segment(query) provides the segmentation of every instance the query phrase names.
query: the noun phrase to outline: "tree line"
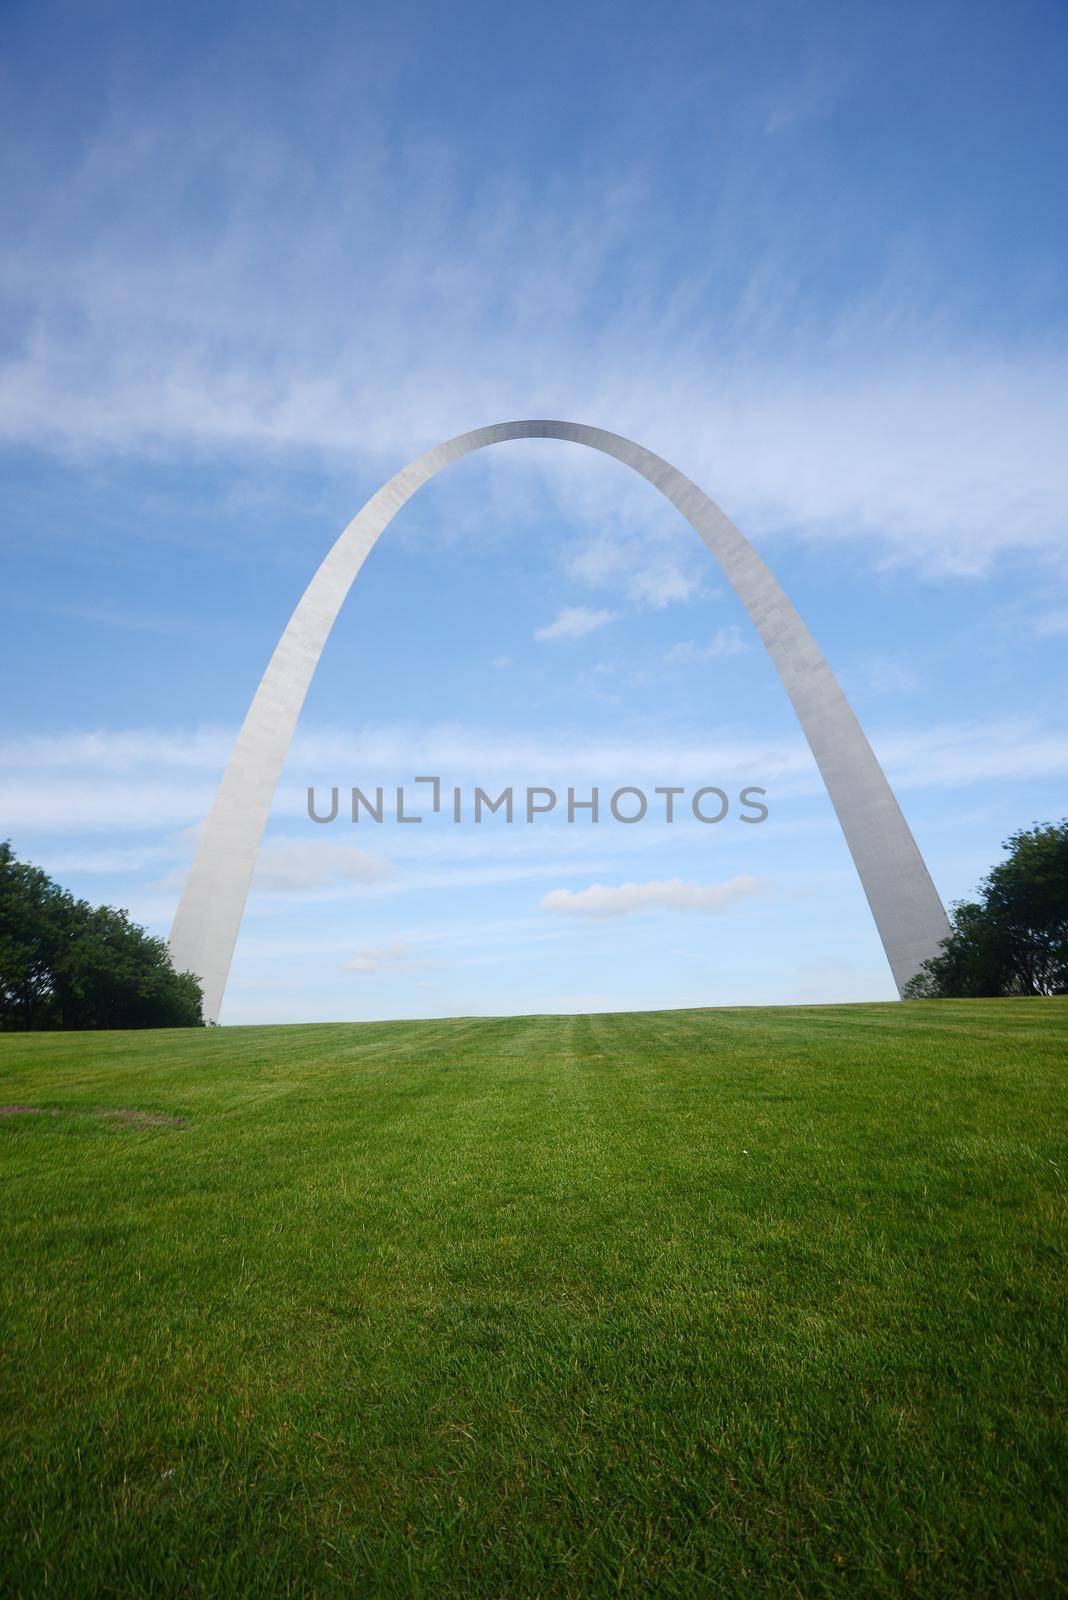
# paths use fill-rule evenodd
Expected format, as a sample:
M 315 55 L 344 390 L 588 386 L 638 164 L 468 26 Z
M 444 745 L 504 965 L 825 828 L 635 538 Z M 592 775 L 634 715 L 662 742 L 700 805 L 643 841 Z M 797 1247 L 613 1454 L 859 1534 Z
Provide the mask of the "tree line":
M 16 859 L 9 842 L 0 842 L 0 1029 L 13 1030 L 152 1028 L 202 1026 L 201 983 L 193 974 L 174 972 L 163 939 L 151 936 L 122 910 L 92 905 L 62 889 L 42 869 Z

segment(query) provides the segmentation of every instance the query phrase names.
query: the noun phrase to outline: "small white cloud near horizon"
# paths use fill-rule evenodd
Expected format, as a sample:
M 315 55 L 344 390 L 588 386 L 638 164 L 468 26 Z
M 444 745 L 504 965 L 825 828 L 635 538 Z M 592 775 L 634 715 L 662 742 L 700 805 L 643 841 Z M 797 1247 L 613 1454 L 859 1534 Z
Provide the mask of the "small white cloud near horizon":
M 707 662 L 711 660 L 729 658 L 749 651 L 752 647 L 751 642 L 743 638 L 739 624 L 728 624 L 716 629 L 710 642 L 702 646 L 691 640 L 678 642 L 666 652 L 665 660 L 671 664 Z
M 764 888 L 764 881 L 747 874 L 741 874 L 723 883 L 702 885 L 675 878 L 644 883 L 627 882 L 616 887 L 595 884 L 578 891 L 556 889 L 547 894 L 539 903 L 540 908 L 548 911 L 600 919 L 625 916 L 635 912 L 650 909 L 689 910 L 717 910 L 752 896 Z
M 362 975 L 376 975 L 386 968 L 411 967 L 423 967 L 430 964 L 413 956 L 411 947 L 402 940 L 394 940 L 385 945 L 361 948 L 349 961 L 342 964 L 342 970 Z
M 581 638 L 602 628 L 615 619 L 615 613 L 609 610 L 597 610 L 584 606 L 562 608 L 552 623 L 536 630 L 533 636 L 535 640 L 546 642 Z

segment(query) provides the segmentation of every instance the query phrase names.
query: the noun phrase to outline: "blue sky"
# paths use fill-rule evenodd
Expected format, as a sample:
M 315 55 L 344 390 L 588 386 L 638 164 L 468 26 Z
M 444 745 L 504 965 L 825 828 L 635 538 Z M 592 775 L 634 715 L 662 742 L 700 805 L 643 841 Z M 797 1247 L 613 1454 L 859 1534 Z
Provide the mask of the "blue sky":
M 441 437 L 509 417 L 560 416 L 621 431 L 671 459 L 719 501 L 773 566 L 849 693 L 947 901 L 969 894 L 1011 829 L 1068 812 L 1068 417 L 1065 277 L 1068 18 L 1061 4 L 401 6 L 36 5 L 4 8 L 0 397 L 3 534 L 0 834 L 86 897 L 118 903 L 164 933 L 230 743 L 287 615 L 334 536 L 386 476 Z M 229 1022 L 891 997 L 893 985 L 849 857 L 787 701 L 736 600 L 689 527 L 620 465 L 559 443 L 525 441 L 466 459 L 419 493 L 369 559 L 324 655 L 281 786 L 222 1016 Z M 306 785 L 393 784 L 430 770 L 459 785 L 761 784 L 769 792 L 766 824 L 455 826 L 314 826 L 303 813 Z

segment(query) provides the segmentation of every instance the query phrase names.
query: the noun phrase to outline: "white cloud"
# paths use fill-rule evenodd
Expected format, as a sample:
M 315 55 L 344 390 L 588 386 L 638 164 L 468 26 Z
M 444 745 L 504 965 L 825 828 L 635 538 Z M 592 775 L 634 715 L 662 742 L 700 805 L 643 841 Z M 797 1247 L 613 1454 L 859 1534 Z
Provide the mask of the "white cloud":
M 58 850 L 49 852 L 48 871 L 53 874 L 73 873 L 123 876 L 136 874 L 172 861 L 181 848 L 180 840 L 164 844 L 143 843 L 138 847 L 116 846 L 112 848 L 96 849 L 89 848 Z
M 961 788 L 977 783 L 1002 782 L 1017 785 L 1029 778 L 1039 779 L 1068 773 L 1068 733 L 1046 728 L 1031 719 L 1002 718 L 985 723 L 939 724 L 932 727 L 889 730 L 871 741 L 892 783 L 903 791 Z
M 685 572 L 679 562 L 669 562 L 637 568 L 632 572 L 625 587 L 626 595 L 636 603 L 660 609 L 671 603 L 686 602 L 697 597 L 704 589 L 704 575 Z
M 687 602 L 706 590 L 709 569 L 706 553 L 692 540 L 678 537 L 681 531 L 674 518 L 663 524 L 659 505 L 651 516 L 648 507 L 637 532 L 618 526 L 614 516 L 611 526 L 564 550 L 564 566 L 572 578 L 596 588 L 616 588 L 635 605 L 661 609 L 672 603 Z M 588 493 L 576 497 L 581 515 L 597 521 L 597 508 L 590 505 Z
M 694 910 L 717 910 L 751 897 L 763 887 L 762 880 L 743 874 L 721 884 L 701 885 L 676 878 L 644 883 L 625 883 L 616 887 L 595 884 L 579 891 L 554 889 L 539 902 L 540 908 L 553 912 L 599 919 L 625 916 L 635 912 L 651 909 Z
M 237 730 L 204 727 L 175 729 L 145 728 L 80 730 L 9 738 L 0 742 L 0 768 L 6 772 L 28 768 L 40 773 L 49 772 L 98 770 L 113 774 L 176 768 L 190 770 L 223 769 Z
M 1068 635 L 1068 607 L 1040 614 L 1034 621 L 1033 630 L 1038 637 L 1059 637 Z
M 351 846 L 326 840 L 287 840 L 267 840 L 260 853 L 253 882 L 253 891 L 269 893 L 303 893 L 337 885 L 359 885 L 378 884 L 392 875 L 393 868 L 386 859 Z
M 601 170 L 572 170 L 566 187 L 544 195 L 512 175 L 473 186 L 449 175 L 452 153 L 389 139 L 390 161 L 367 158 L 383 133 L 369 125 L 309 182 L 301 151 L 235 136 L 226 105 L 201 105 L 191 133 L 188 108 L 174 101 L 134 107 L 113 94 L 83 158 L 17 197 L 27 207 L 0 268 L 0 289 L 16 328 L 0 359 L 0 438 L 85 458 L 116 452 L 209 452 L 248 462 L 287 456 L 379 480 L 426 444 L 510 415 L 564 415 L 610 427 L 660 451 L 714 495 L 752 536 L 862 541 L 884 559 L 931 572 L 978 573 L 1012 550 L 1062 562 L 1068 507 L 1068 399 L 1063 348 L 977 339 L 954 328 L 957 281 L 943 305 L 890 266 L 815 310 L 812 291 L 825 257 L 803 255 L 803 237 L 776 205 L 772 229 L 757 196 L 707 220 L 702 264 L 679 280 L 676 233 L 666 228 L 654 188 L 634 179 L 606 186 Z M 653 513 L 651 491 L 637 498 L 614 462 L 591 496 L 603 502 L 590 544 L 568 563 L 640 604 L 686 599 L 709 573 L 706 556 L 668 507 Z M 589 475 L 560 445 L 546 454 L 527 446 L 530 468 L 507 467 L 513 506 L 534 478 L 574 507 L 576 483 Z M 738 257 L 737 235 L 752 223 L 760 240 L 734 281 L 716 263 Z M 768 121 L 785 127 L 797 111 L 778 108 Z M 210 183 L 215 205 L 192 201 Z
M 360 949 L 349 961 L 343 964 L 342 970 L 363 975 L 376 975 L 386 968 L 396 968 L 427 967 L 430 963 L 415 956 L 408 944 L 401 940 L 394 940 L 384 945 Z
M 159 782 L 145 772 L 117 782 L 105 766 L 93 768 L 82 765 L 61 773 L 50 767 L 40 772 L 28 767 L 0 778 L 0 829 L 56 833 L 76 833 L 114 830 L 126 839 L 131 832 L 160 833 L 202 820 L 210 809 L 218 775 L 184 783 Z
M 540 641 L 572 640 L 583 637 L 604 627 L 614 619 L 614 613 L 608 610 L 594 610 L 584 606 L 560 609 L 553 622 L 535 631 L 534 638 Z
M 342 782 L 348 774 L 363 774 L 368 781 L 403 782 L 417 772 L 439 772 L 446 783 L 550 784 L 562 795 L 570 783 L 762 783 L 776 796 L 820 791 L 820 781 L 803 736 L 749 737 L 736 731 L 678 728 L 661 736 L 605 738 L 563 727 L 546 738 L 462 723 L 366 725 L 355 731 L 310 728 L 297 734 L 272 812 L 273 817 L 306 820 L 306 784 Z M 0 743 L 0 834 L 116 834 L 116 847 L 129 848 L 131 833 L 160 835 L 204 821 L 231 746 L 232 732 L 218 729 L 139 729 L 9 739 Z M 976 782 L 1011 782 L 1068 775 L 1068 728 L 1051 727 L 1031 717 L 1005 717 L 984 722 L 868 726 L 867 731 L 892 783 L 904 791 L 963 787 Z
M 730 624 L 717 629 L 708 643 L 701 646 L 693 641 L 678 642 L 667 651 L 665 658 L 669 663 L 676 664 L 701 663 L 736 656 L 752 649 L 750 642 L 742 638 L 740 625 Z
M 847 669 L 841 675 L 847 688 L 854 682 L 874 693 L 897 697 L 914 693 L 919 688 L 922 681 L 921 674 L 911 662 L 889 656 L 872 655 L 859 661 L 851 670 Z

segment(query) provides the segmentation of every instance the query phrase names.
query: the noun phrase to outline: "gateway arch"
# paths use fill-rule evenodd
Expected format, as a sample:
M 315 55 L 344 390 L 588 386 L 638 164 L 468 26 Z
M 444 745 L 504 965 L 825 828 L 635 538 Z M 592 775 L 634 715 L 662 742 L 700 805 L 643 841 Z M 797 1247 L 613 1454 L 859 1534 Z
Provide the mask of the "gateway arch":
M 211 1023 L 218 1018 L 236 940 L 272 799 L 303 702 L 324 646 L 350 588 L 377 539 L 410 497 L 442 468 L 476 450 L 501 442 L 529 438 L 553 438 L 587 446 L 620 460 L 654 485 L 688 520 L 714 556 L 748 612 L 794 706 L 846 838 L 899 992 L 950 931 L 944 907 L 888 782 L 850 706 L 804 622 L 756 551 L 708 496 L 662 458 L 621 436 L 582 424 L 539 420 L 508 422 L 462 434 L 422 454 L 387 482 L 345 528 L 312 578 L 281 637 L 257 689 L 222 778 L 172 925 L 168 949 L 176 971 L 192 971 L 202 980 L 204 1018 Z

